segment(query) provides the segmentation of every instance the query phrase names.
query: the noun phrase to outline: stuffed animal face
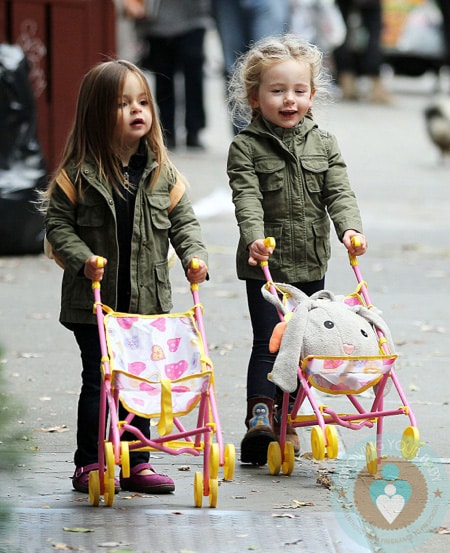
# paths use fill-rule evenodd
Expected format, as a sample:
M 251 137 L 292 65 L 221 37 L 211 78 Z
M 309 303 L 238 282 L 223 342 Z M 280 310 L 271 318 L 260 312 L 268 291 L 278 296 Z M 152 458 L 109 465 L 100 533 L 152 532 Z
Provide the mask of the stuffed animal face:
M 368 320 L 342 302 L 319 299 L 309 306 L 309 310 L 301 314 L 306 317 L 300 357 L 304 358 L 309 355 L 332 356 L 371 356 L 380 354 L 376 332 Z
M 278 285 L 278 289 L 282 289 L 298 302 L 294 311 L 290 314 L 282 303 L 273 295 L 262 290 L 264 297 L 285 315 L 285 320 L 276 326 L 271 340 L 270 351 L 274 352 L 279 350 L 271 373 L 267 377 L 283 390 L 289 392 L 295 391 L 297 386 L 297 369 L 302 360 L 308 356 L 337 357 L 351 356 L 356 357 L 377 356 L 381 354 L 378 342 L 377 328 L 386 339 L 389 349 L 393 352 L 392 341 L 388 327 L 382 318 L 376 312 L 361 305 L 351 306 L 344 303 L 344 299 L 338 299 L 329 291 L 324 290 L 309 297 L 290 285 Z

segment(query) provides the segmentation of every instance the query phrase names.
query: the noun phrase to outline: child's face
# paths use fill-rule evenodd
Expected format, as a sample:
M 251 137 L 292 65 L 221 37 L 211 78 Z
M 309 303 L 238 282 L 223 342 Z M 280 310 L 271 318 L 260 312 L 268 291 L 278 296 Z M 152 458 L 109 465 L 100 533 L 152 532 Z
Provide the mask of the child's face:
M 277 63 L 262 71 L 260 86 L 255 96 L 251 101 L 251 107 L 258 110 L 265 119 L 276 126 L 284 128 L 291 128 L 296 126 L 306 114 L 311 106 L 314 93 L 311 88 L 311 74 L 309 65 L 295 60 L 291 60 Z
M 152 116 L 149 104 L 149 99 L 142 83 L 138 76 L 130 72 L 125 78 L 122 98 L 118 98 L 118 104 L 117 121 L 115 131 L 115 137 L 119 148 L 129 150 L 136 151 L 138 147 L 140 139 L 149 132 L 152 124 Z

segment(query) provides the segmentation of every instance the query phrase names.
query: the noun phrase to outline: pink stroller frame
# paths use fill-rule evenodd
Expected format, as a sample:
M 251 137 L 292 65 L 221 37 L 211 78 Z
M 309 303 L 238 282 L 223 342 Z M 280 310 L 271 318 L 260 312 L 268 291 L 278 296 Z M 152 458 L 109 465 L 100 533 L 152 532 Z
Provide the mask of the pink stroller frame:
M 288 424 L 295 428 L 311 427 L 311 445 L 313 457 L 317 460 L 322 460 L 326 456 L 335 459 L 338 455 L 338 445 L 337 426 L 354 430 L 376 427 L 376 443 L 368 442 L 366 446 L 366 465 L 369 473 L 375 476 L 382 459 L 382 438 L 384 417 L 406 415 L 409 419 L 410 425 L 405 428 L 401 441 L 401 453 L 407 459 L 415 458 L 420 445 L 418 428 L 414 414 L 395 373 L 395 363 L 397 356 L 391 353 L 386 339 L 380 330 L 376 328 L 381 355 L 368 357 L 325 357 L 318 355 L 301 358 L 297 373 L 299 384 L 295 394 L 284 391 L 282 404 L 279 442 L 271 442 L 268 451 L 268 466 L 271 474 L 277 474 L 282 470 L 284 474 L 290 474 L 294 471 L 295 459 L 293 446 L 286 438 Z M 366 283 L 362 277 L 356 257 L 349 255 L 350 263 L 358 283 L 356 290 L 345 299 L 346 303 L 351 304 L 359 303 L 369 309 L 373 308 Z M 342 394 L 347 396 L 353 408 L 351 413 L 339 414 L 327 405 L 320 405 L 311 389 L 314 388 L 331 395 Z M 384 397 L 388 380 L 392 383 L 401 401 L 401 405 L 396 409 L 384 409 Z M 260 263 L 267 282 L 266 287 L 273 295 L 279 295 L 280 291 L 272 280 L 267 261 Z M 372 387 L 375 395 L 370 409 L 365 409 L 356 395 Z M 300 414 L 300 408 L 305 401 L 309 402 L 313 414 Z M 351 374 L 352 387 L 345 386 L 345 375 Z M 267 246 L 275 247 L 275 240 L 267 237 L 265 242 Z M 280 320 L 284 320 L 284 314 L 278 310 Z
M 112 506 L 114 501 L 114 477 L 115 465 L 121 465 L 122 474 L 126 479 L 130 474 L 130 451 L 161 451 L 172 455 L 189 454 L 195 456 L 203 455 L 203 471 L 194 473 L 194 505 L 201 508 L 203 495 L 209 497 L 209 506 L 217 506 L 219 465 L 223 467 L 224 480 L 232 480 L 235 466 L 235 453 L 233 444 L 224 445 L 215 394 L 213 368 L 208 351 L 198 285 L 190 284 L 194 306 L 185 313 L 154 315 L 140 315 L 115 312 L 101 302 L 100 281 L 92 283 L 102 356 L 98 451 L 99 467 L 105 467 L 89 473 L 89 495 L 91 504 L 98 507 L 102 494 L 105 506 Z M 131 424 L 135 415 L 158 420 L 158 436 L 148 439 Z M 185 427 L 180 418 L 198 409 L 195 426 Z M 119 401 L 129 413 L 124 420 L 119 420 Z M 130 441 L 120 440 L 125 431 L 136 437 Z M 98 258 L 99 267 L 103 265 L 103 258 Z

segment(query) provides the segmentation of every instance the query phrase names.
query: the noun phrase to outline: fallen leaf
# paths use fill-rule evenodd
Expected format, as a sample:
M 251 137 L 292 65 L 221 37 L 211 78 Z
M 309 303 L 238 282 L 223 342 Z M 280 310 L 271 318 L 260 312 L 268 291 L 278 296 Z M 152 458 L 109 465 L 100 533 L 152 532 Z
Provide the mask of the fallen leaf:
M 39 358 L 43 356 L 40 354 L 29 352 L 17 352 L 16 357 L 19 358 L 29 359 L 34 358 Z
M 331 485 L 331 481 L 330 477 L 326 474 L 318 474 L 316 479 L 316 483 L 328 489 L 329 489 Z
M 295 500 L 291 500 L 291 504 L 284 505 L 280 504 L 274 506 L 275 509 L 296 509 L 300 507 L 311 506 L 312 506 L 316 505 L 312 502 L 307 502 Z
M 69 430 L 67 426 L 65 425 L 60 425 L 58 426 L 43 428 L 38 429 L 38 431 L 42 432 L 55 433 L 67 432 Z
M 98 547 L 113 548 L 131 545 L 131 543 L 121 542 L 105 542 L 97 544 Z M 117 551 L 115 548 L 114 553 L 117 553 L 118 550 Z M 129 548 L 127 551 L 130 551 Z M 125 551 L 126 550 L 123 550 L 121 551 Z
M 63 543 L 54 543 L 52 546 L 54 550 L 60 551 L 75 550 L 79 550 L 79 548 L 77 547 L 71 546 L 67 544 Z
M 286 542 L 283 544 L 289 546 L 293 545 L 296 545 L 302 542 L 304 540 L 300 539 L 297 539 L 299 540 L 296 540 L 292 542 Z

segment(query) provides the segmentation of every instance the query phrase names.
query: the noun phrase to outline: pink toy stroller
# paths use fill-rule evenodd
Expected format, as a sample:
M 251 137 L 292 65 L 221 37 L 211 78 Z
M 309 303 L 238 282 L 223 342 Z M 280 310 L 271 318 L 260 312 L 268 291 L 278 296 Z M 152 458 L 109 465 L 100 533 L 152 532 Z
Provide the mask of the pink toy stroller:
M 286 474 L 291 474 L 294 469 L 295 461 L 293 445 L 286 438 L 287 424 L 295 428 L 311 427 L 311 445 L 313 457 L 317 460 L 322 460 L 326 455 L 330 458 L 336 458 L 338 454 L 338 443 L 337 426 L 354 430 L 376 427 L 376 443 L 368 442 L 366 446 L 366 465 L 370 474 L 375 475 L 381 462 L 383 422 L 385 417 L 403 415 L 409 418 L 410 425 L 406 427 L 402 435 L 401 446 L 402 455 L 408 459 L 414 458 L 420 445 L 419 434 L 415 417 L 395 373 L 395 363 L 397 356 L 390 351 L 387 341 L 381 330 L 377 329 L 379 355 L 367 357 L 326 357 L 318 355 L 310 355 L 301 360 L 297 369 L 298 387 L 294 394 L 283 390 L 283 396 L 279 442 L 271 442 L 268 451 L 268 466 L 271 474 L 278 474 L 281 470 Z M 359 304 L 369 309 L 373 309 L 366 283 L 362 277 L 356 257 L 348 256 L 358 282 L 355 292 L 345 298 L 345 303 L 352 305 Z M 297 306 L 282 289 L 283 285 L 273 284 L 267 262 L 262 262 L 261 266 L 267 281 L 266 289 L 283 300 L 283 312 L 277 307 L 281 320 L 288 319 Z M 311 388 L 333 395 L 346 395 L 352 408 L 351 412 L 343 414 L 337 412 L 328 406 L 319 404 Z M 383 405 L 384 397 L 391 383 L 397 392 L 401 403 L 397 409 L 385 409 Z M 375 396 L 369 409 L 365 408 L 357 396 L 372 387 Z M 300 409 L 305 401 L 309 402 L 312 414 L 301 414 Z M 267 237 L 265 244 L 275 248 L 275 240 Z
M 196 472 L 194 479 L 194 505 L 201 508 L 203 496 L 208 496 L 210 507 L 217 507 L 219 466 L 223 466 L 224 481 L 234 478 L 235 452 L 233 444 L 224 445 L 215 397 L 213 368 L 208 352 L 198 288 L 196 284 L 190 285 L 194 306 L 185 313 L 158 315 L 139 315 L 115 312 L 101 302 L 100 282 L 93 282 L 94 306 L 97 318 L 102 354 L 101 370 L 102 376 L 101 388 L 98 449 L 99 467 L 106 467 L 89 473 L 89 495 L 91 504 L 98 507 L 102 494 L 105 506 L 112 506 L 114 501 L 114 477 L 115 465 L 120 465 L 124 478 L 130 475 L 129 451 L 160 451 L 175 455 L 186 453 L 196 456 L 203 455 L 203 472 Z M 153 434 L 157 428 L 157 436 L 147 440 L 131 423 L 135 415 L 158 420 L 158 424 L 152 427 Z M 119 420 L 119 401 L 129 413 L 124 420 Z M 191 426 L 186 429 L 180 418 L 190 413 Z M 120 441 L 124 432 L 132 433 L 135 439 L 131 441 Z M 99 257 L 99 267 L 104 261 Z

